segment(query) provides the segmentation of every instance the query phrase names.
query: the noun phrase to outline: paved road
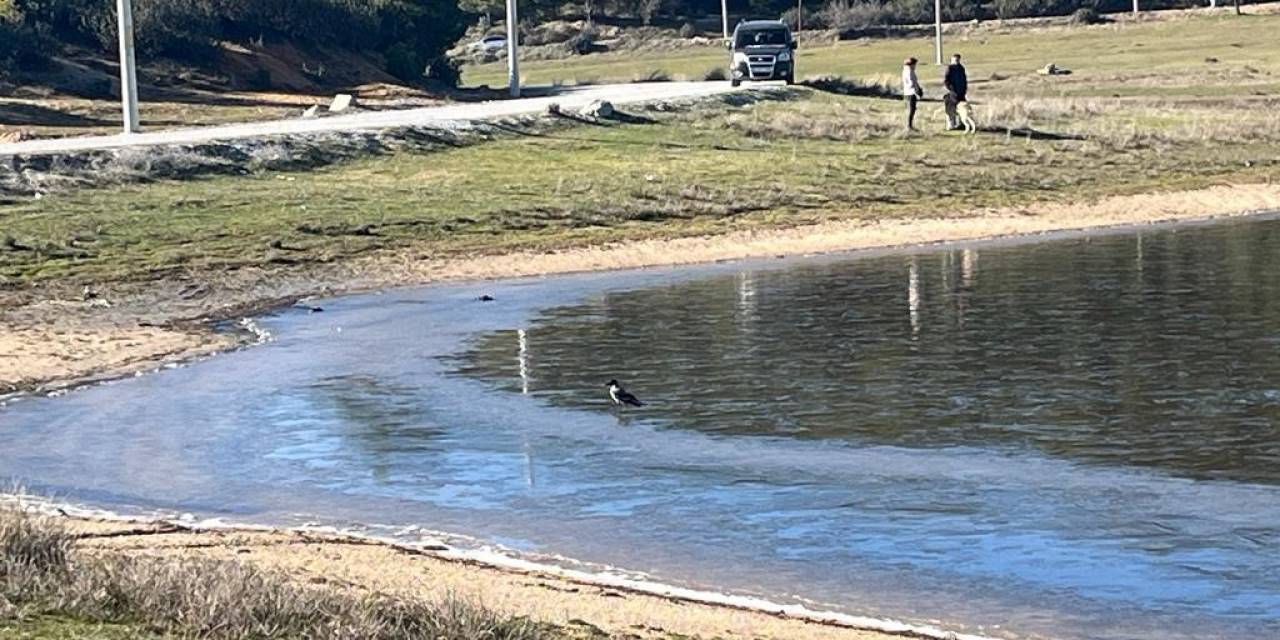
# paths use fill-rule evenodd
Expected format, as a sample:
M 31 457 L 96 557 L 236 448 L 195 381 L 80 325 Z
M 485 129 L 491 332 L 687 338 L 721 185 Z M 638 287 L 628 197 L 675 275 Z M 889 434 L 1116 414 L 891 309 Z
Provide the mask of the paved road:
M 445 125 L 450 122 L 473 121 L 540 112 L 553 102 L 567 110 L 578 109 L 599 98 L 619 104 L 698 97 L 731 91 L 728 82 L 669 82 L 607 85 L 567 88 L 551 96 L 389 111 L 369 112 L 323 118 L 282 120 L 116 135 L 36 140 L 0 145 L 0 155 L 64 153 L 135 146 L 196 143 L 273 135 L 355 130 L 371 130 L 404 126 Z

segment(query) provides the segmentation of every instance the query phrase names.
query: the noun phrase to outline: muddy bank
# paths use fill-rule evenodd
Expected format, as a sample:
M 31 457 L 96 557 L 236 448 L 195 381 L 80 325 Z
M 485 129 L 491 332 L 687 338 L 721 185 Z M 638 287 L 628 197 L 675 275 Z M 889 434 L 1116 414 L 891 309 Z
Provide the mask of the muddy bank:
M 1114 197 L 1081 204 L 1039 204 L 1021 208 L 971 211 L 939 218 L 872 222 L 842 221 L 801 227 L 706 236 L 646 240 L 552 252 L 522 252 L 454 259 L 411 259 L 383 255 L 339 263 L 320 263 L 280 269 L 249 269 L 217 274 L 161 273 L 152 282 L 111 284 L 85 290 L 64 283 L 35 290 L 0 290 L 0 395 L 49 391 L 203 355 L 250 342 L 257 337 L 236 324 L 238 319 L 311 297 L 452 280 L 485 279 L 806 254 L 1043 233 L 1056 230 L 1081 229 L 1238 215 L 1280 209 L 1280 184 L 1236 184 L 1199 190 Z M 320 312 L 304 302 L 296 312 Z

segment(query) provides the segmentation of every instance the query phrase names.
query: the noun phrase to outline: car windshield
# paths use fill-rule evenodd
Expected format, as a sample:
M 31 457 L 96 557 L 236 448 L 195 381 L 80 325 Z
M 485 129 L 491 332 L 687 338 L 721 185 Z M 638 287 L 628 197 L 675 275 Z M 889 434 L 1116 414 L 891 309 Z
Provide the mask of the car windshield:
M 788 33 L 786 29 L 780 28 L 771 28 L 773 29 L 743 30 L 738 32 L 735 46 L 740 48 L 744 47 L 765 45 L 770 46 L 777 46 L 786 45 L 788 41 Z

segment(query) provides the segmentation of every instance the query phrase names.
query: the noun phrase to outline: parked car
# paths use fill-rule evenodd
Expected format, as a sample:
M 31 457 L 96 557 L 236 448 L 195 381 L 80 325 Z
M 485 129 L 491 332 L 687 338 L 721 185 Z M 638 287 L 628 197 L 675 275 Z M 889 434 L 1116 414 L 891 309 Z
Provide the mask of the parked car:
M 507 47 L 507 39 L 505 35 L 499 34 L 491 34 L 485 36 L 478 40 L 473 42 L 468 46 L 468 50 L 475 52 L 497 52 L 503 50 Z
M 730 80 L 733 86 L 739 86 L 743 80 L 783 80 L 788 84 L 793 84 L 795 73 L 794 55 L 797 44 L 788 25 L 781 21 L 769 20 L 739 22 L 727 45 L 731 51 L 730 68 Z

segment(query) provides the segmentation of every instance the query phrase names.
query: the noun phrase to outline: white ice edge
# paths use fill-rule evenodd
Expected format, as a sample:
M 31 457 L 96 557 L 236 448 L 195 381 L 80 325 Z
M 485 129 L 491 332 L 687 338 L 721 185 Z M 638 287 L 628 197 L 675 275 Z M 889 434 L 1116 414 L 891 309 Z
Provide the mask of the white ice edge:
M 308 526 L 290 527 L 230 522 L 217 518 L 198 520 L 186 514 L 176 517 L 130 515 L 24 495 L 0 494 L 0 506 L 9 506 L 44 515 L 79 518 L 110 522 L 176 526 L 191 532 L 242 532 L 284 533 L 314 536 L 318 534 L 337 542 L 346 540 L 371 543 L 451 562 L 465 562 L 503 571 L 541 574 L 589 586 L 604 587 L 685 602 L 755 612 L 824 625 L 937 640 L 1003 640 L 996 637 L 954 632 L 936 626 L 912 624 L 888 618 L 877 618 L 809 608 L 803 605 L 778 603 L 763 598 L 681 587 L 660 582 L 564 568 L 487 550 L 471 550 L 455 549 L 434 541 L 415 544 L 341 529 L 333 526 Z M 420 529 L 421 533 L 443 533 Z

